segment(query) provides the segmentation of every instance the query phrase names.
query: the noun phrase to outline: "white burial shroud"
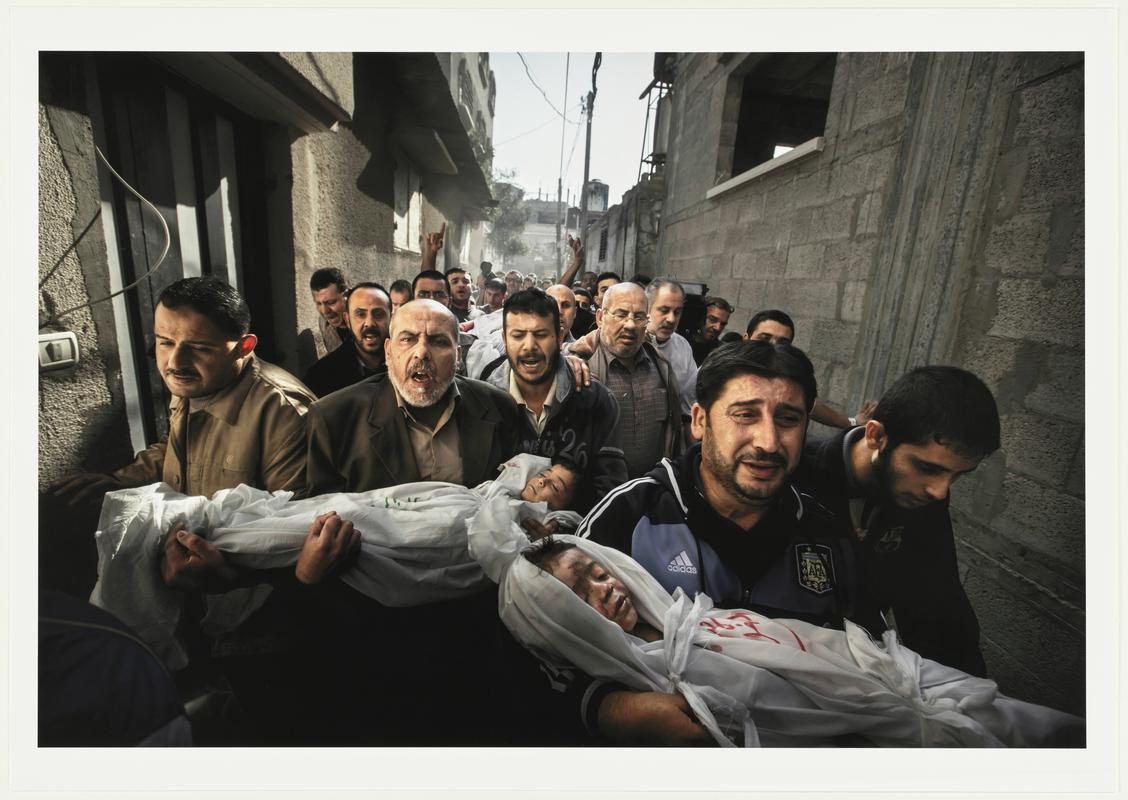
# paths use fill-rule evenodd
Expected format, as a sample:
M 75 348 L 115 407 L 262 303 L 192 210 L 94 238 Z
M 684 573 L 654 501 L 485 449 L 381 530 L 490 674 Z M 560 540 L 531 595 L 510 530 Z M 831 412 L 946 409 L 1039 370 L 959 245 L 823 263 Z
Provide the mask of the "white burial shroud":
M 148 643 L 172 670 L 187 664 L 186 654 L 175 636 L 184 594 L 167 588 L 159 575 L 165 534 L 175 523 L 183 521 L 188 530 L 203 536 L 223 552 L 230 564 L 265 570 L 295 564 L 314 517 L 333 510 L 362 533 L 361 553 L 354 565 L 339 576 L 344 583 L 386 606 L 411 606 L 468 596 L 490 584 L 467 549 L 466 526 L 486 496 L 498 497 L 509 520 L 518 521 L 526 517 L 546 518 L 545 503 L 529 503 L 517 499 L 529 478 L 549 466 L 549 460 L 522 453 L 503 466 L 499 478 L 472 489 L 449 483 L 423 482 L 358 493 L 335 493 L 294 501 L 290 492 L 270 493 L 244 486 L 217 492 L 212 498 L 185 496 L 160 483 L 106 494 L 96 534 L 99 578 L 90 601 L 116 615 Z M 273 590 L 266 584 L 206 597 L 207 612 L 200 625 L 209 636 L 232 631 L 262 606 Z M 552 512 L 549 517 L 570 518 L 573 529 L 580 518 L 570 512 Z
M 898 644 L 892 631 L 878 644 L 861 628 L 848 622 L 843 632 L 792 620 L 772 620 L 748 611 L 712 609 L 712 600 L 700 593 L 693 602 L 679 589 L 673 597 L 635 561 L 619 551 L 573 536 L 556 536 L 584 550 L 627 586 L 640 616 L 664 634 L 664 639 L 648 644 L 599 614 L 561 582 L 521 556 L 530 546 L 502 496 L 488 496 L 469 525 L 469 546 L 488 576 L 499 583 L 499 613 L 504 623 L 520 642 L 547 662 L 561 668 L 576 667 L 591 676 L 617 681 L 639 691 L 681 692 L 700 721 L 720 744 L 799 746 L 826 744 L 834 737 L 857 733 L 882 746 L 1042 746 L 1063 742 L 1077 743 L 1084 733 L 1081 718 L 1000 695 L 994 683 L 933 662 Z

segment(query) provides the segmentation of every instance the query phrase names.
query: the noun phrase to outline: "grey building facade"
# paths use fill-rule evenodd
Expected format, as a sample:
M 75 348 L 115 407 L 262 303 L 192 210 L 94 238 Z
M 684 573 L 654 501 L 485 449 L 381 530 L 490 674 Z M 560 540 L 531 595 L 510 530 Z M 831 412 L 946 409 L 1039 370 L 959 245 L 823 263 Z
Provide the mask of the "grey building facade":
M 784 309 L 797 320 L 797 344 L 812 356 L 823 399 L 851 412 L 913 366 L 934 363 L 956 364 L 980 374 L 996 394 L 1003 424 L 1003 448 L 955 487 L 953 513 L 965 587 L 980 618 L 989 670 L 1005 692 L 1084 714 L 1085 617 L 1084 334 L 1084 62 L 1079 53 L 900 53 L 678 54 L 673 85 L 669 152 L 656 272 L 707 285 L 736 306 L 729 328 L 742 331 L 750 315 L 767 307 Z

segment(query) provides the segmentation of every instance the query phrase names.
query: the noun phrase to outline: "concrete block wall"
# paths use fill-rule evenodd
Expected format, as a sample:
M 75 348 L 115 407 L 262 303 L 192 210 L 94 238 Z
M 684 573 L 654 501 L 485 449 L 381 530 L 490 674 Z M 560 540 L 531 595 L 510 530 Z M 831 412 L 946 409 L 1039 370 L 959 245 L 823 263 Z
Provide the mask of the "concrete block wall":
M 955 363 L 981 375 L 998 398 L 1003 424 L 1003 448 L 953 491 L 953 514 L 966 588 L 979 614 L 989 669 L 1007 693 L 1081 713 L 1084 705 L 1083 247 L 1083 66 L 1080 54 L 843 54 L 838 55 L 822 151 L 777 169 L 709 201 L 704 192 L 728 177 L 744 54 L 684 54 L 678 62 L 657 272 L 702 282 L 737 306 L 728 327 L 741 331 L 757 309 L 780 307 L 797 320 L 796 343 L 813 358 L 822 398 L 849 413 L 915 365 Z M 815 424 L 813 437 L 830 432 Z
M 87 87 L 81 55 L 45 53 L 40 63 L 40 101 L 38 119 L 39 196 L 38 201 L 39 278 L 38 305 L 41 319 L 110 294 L 105 239 L 101 223 L 93 132 L 87 109 Z M 39 374 L 38 481 L 41 488 L 77 470 L 110 470 L 130 460 L 132 453 L 126 421 L 112 313 L 108 302 L 81 309 L 60 319 L 58 328 L 73 331 L 79 340 L 80 360 L 77 367 Z

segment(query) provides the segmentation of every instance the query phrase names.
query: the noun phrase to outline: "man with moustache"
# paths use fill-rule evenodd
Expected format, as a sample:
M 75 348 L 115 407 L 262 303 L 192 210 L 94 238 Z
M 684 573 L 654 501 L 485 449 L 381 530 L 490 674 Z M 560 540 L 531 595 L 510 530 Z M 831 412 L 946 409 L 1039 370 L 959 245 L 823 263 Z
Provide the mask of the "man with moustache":
M 734 309 L 728 301 L 718 296 L 705 296 L 702 301 L 705 315 L 700 328 L 692 335 L 691 342 L 695 361 L 700 366 L 703 362 L 720 344 L 720 338 Z
M 544 292 L 556 301 L 559 312 L 560 324 L 563 335 L 562 343 L 566 345 L 575 341 L 572 331 L 573 325 L 577 317 L 578 308 L 576 302 L 576 297 L 573 291 L 563 284 L 552 284 Z
M 496 587 L 459 600 L 402 608 L 383 607 L 338 581 L 330 581 L 310 597 L 322 622 L 316 647 L 324 664 L 332 665 L 332 684 L 325 687 L 327 705 L 339 710 L 334 736 L 352 745 L 424 745 L 515 744 L 500 676 L 506 667 L 499 647 Z M 446 306 L 428 298 L 405 303 L 392 318 L 385 348 L 387 371 L 314 402 L 309 414 L 308 493 L 359 492 L 419 481 L 445 481 L 471 487 L 496 477 L 498 466 L 517 452 L 522 421 L 519 410 L 508 392 L 455 374 L 458 332 L 456 319 Z
M 844 619 L 860 614 L 856 596 L 858 578 L 853 543 L 811 496 L 801 494 L 791 482 L 803 449 L 809 411 L 816 395 L 816 382 L 810 362 L 800 349 L 743 341 L 719 348 L 699 371 L 692 426 L 697 442 L 678 458 L 664 459 L 649 473 L 614 490 L 587 515 L 576 534 L 629 554 L 670 591 L 680 587 L 691 597 L 705 591 L 718 607 L 743 607 L 769 616 L 801 619 L 815 624 L 842 627 Z M 635 692 L 600 680 L 583 685 L 583 719 L 591 732 L 621 744 L 701 744 L 709 739 L 680 697 L 651 692 Z
M 304 385 L 287 372 L 254 356 L 257 338 L 250 330 L 251 317 L 245 302 L 236 290 L 214 277 L 184 278 L 165 288 L 157 298 L 153 327 L 157 368 L 172 397 L 169 406 L 169 435 L 138 454 L 132 463 L 110 474 L 82 473 L 65 479 L 51 489 L 75 503 L 113 490 L 163 481 L 180 493 L 207 496 L 242 483 L 270 491 L 303 489 L 305 484 L 306 438 L 306 410 L 314 398 Z
M 693 404 L 696 400 L 696 383 L 698 368 L 693 356 L 692 346 L 677 330 L 684 309 L 686 293 L 680 283 L 672 280 L 656 279 L 647 286 L 646 291 L 649 302 L 649 316 L 648 331 L 654 338 L 656 348 L 670 364 L 678 381 L 682 404 L 681 409 L 684 418 L 689 419 Z
M 683 450 L 683 434 L 681 420 L 681 402 L 677 379 L 668 363 L 646 339 L 646 328 L 649 319 L 646 293 L 635 283 L 621 283 L 608 288 L 604 294 L 603 305 L 597 312 L 600 336 L 588 361 L 592 376 L 606 385 L 618 403 L 620 411 L 619 424 L 622 447 L 626 455 L 628 476 L 633 478 L 647 473 L 661 457 L 678 455 Z
M 627 479 L 624 455 L 618 441 L 618 405 L 605 386 L 596 381 L 581 391 L 576 386 L 572 371 L 561 357 L 562 324 L 555 299 L 539 289 L 522 290 L 504 303 L 503 328 L 506 355 L 489 364 L 483 371 L 482 379 L 509 393 L 522 413 L 520 451 L 550 458 L 554 465 L 562 465 L 576 475 L 576 482 L 568 508 L 584 513 L 598 500 Z
M 352 334 L 349 342 L 315 362 L 303 377 L 304 383 L 320 397 L 324 396 L 376 374 L 386 372 L 384 347 L 391 315 L 391 299 L 379 283 L 364 282 L 358 284 L 346 295 L 345 312 Z
M 450 309 L 455 315 L 459 322 L 465 322 L 481 314 L 479 310 L 473 307 L 471 299 L 472 287 L 471 282 L 465 270 L 460 267 L 453 267 L 446 270 L 444 275 L 450 288 Z

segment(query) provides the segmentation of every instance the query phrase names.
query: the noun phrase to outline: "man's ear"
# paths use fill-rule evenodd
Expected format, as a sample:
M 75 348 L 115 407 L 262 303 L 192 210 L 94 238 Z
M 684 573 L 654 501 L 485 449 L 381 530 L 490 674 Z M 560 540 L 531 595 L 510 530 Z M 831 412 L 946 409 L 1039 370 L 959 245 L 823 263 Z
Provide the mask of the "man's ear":
M 236 348 L 239 358 L 243 358 L 250 355 L 257 345 L 257 336 L 251 333 L 243 335 L 238 341 Z
M 598 308 L 595 312 L 595 322 L 597 327 L 601 327 L 601 325 L 603 318 L 603 313 L 604 313 L 602 308 Z
M 878 453 L 882 451 L 888 443 L 888 437 L 884 427 L 883 423 L 872 419 L 866 422 L 864 435 L 866 446 L 874 452 Z
M 691 409 L 691 431 L 695 439 L 699 441 L 703 440 L 703 438 L 707 422 L 707 412 L 699 403 L 695 402 Z

